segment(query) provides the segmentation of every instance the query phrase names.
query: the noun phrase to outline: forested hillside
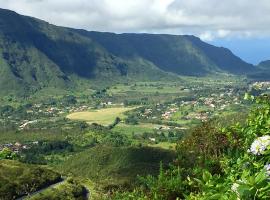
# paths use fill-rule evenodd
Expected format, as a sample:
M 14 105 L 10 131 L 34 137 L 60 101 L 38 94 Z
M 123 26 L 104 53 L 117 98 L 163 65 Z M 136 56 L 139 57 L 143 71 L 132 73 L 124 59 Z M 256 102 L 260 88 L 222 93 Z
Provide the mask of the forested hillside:
M 83 90 L 92 86 L 108 85 L 112 82 L 129 80 L 144 81 L 170 80 L 177 79 L 177 75 L 204 76 L 219 73 L 246 74 L 252 72 L 255 68 L 234 55 L 228 49 L 216 47 L 203 42 L 198 38 L 191 36 L 159 35 L 151 34 L 117 34 L 109 33 L 91 32 L 55 26 L 43 21 L 33 18 L 20 15 L 12 11 L 1 9 L 0 14 L 0 94 L 3 95 L 10 94 L 27 96 L 32 94 L 45 88 L 52 88 L 60 90 Z

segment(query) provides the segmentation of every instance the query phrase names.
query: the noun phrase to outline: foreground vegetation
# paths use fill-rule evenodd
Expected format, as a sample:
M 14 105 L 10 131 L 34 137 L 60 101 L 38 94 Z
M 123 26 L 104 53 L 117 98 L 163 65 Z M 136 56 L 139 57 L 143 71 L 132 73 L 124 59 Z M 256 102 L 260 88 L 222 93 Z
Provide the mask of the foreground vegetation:
M 8 10 L 0 9 L 0 194 L 0 199 L 14 199 L 27 196 L 28 199 L 107 199 L 169 200 L 190 199 L 195 200 L 222 199 L 270 199 L 270 186 L 269 182 L 270 170 L 270 141 L 269 124 L 270 113 L 269 96 L 254 98 L 262 93 L 269 94 L 270 82 L 252 82 L 252 79 L 269 80 L 269 62 L 261 63 L 259 68 L 246 63 L 234 55 L 229 50 L 206 44 L 194 36 L 180 36 L 141 34 L 118 34 L 90 32 L 55 26 L 40 20 L 20 15 Z M 256 106 L 247 117 L 252 105 L 247 99 L 257 102 Z M 255 95 L 243 98 L 245 92 Z
M 15 199 L 22 196 L 27 195 L 52 184 L 61 181 L 61 176 L 57 173 L 43 167 L 35 166 L 33 165 L 23 164 L 19 162 L 10 160 L 0 160 L 0 199 L 6 200 L 10 200 Z
M 177 146 L 179 158 L 176 165 L 172 166 L 171 170 L 165 170 L 161 169 L 158 177 L 149 176 L 145 178 L 141 178 L 141 186 L 134 189 L 133 192 L 120 193 L 116 192 L 113 199 L 153 199 L 157 200 L 168 199 L 198 199 L 202 200 L 215 199 L 270 199 L 269 168 L 269 160 L 270 138 L 269 134 L 270 100 L 268 96 L 263 96 L 256 99 L 256 106 L 250 114 L 245 124 L 236 124 L 226 127 L 219 127 L 215 124 L 211 122 L 207 123 L 202 126 L 195 129 L 190 136 L 179 142 Z M 253 100 L 254 97 L 245 96 Z
M 250 102 L 243 99 L 244 92 L 249 89 L 251 93 L 258 95 L 262 91 L 252 88 L 263 86 L 267 89 L 267 85 L 260 83 L 248 85 L 242 80 L 230 79 L 222 81 L 206 77 L 200 79 L 186 78 L 181 82 L 140 82 L 114 85 L 109 88 L 93 90 L 89 95 L 83 94 L 78 96 L 68 95 L 54 98 L 50 97 L 39 100 L 30 100 L 25 103 L 20 101 L 8 100 L 0 108 L 0 159 L 12 159 L 16 162 L 26 166 L 47 167 L 66 178 L 60 185 L 50 187 L 30 198 L 39 199 L 63 199 L 66 195 L 66 199 L 85 199 L 90 192 L 92 199 L 197 199 L 208 199 L 206 178 L 210 177 L 212 184 L 222 187 L 222 195 L 229 188 L 223 184 L 228 182 L 226 177 L 230 171 L 237 170 L 229 165 L 242 156 L 246 144 L 244 143 L 247 114 L 252 106 Z M 80 117 L 82 113 L 86 115 L 78 119 L 70 117 L 76 114 Z M 28 176 L 29 181 L 39 178 Z M 42 184 L 41 188 L 48 187 Z M 234 177 L 229 180 L 235 181 Z
M 50 199 L 59 200 L 86 200 L 88 199 L 89 191 L 87 191 L 85 187 L 80 184 L 80 182 L 71 178 L 69 178 L 62 184 L 56 187 L 50 188 L 42 192 L 32 196 L 33 197 L 27 198 L 30 200 L 46 200 Z
M 175 154 L 173 151 L 165 150 L 157 148 L 143 147 L 114 147 L 98 146 L 85 151 L 74 155 L 58 166 L 59 170 L 67 174 L 71 173 L 75 176 L 86 177 L 94 181 L 100 183 L 98 184 L 107 190 L 115 188 L 128 187 L 132 186 L 138 175 L 146 175 L 148 174 L 157 175 L 159 170 L 159 163 L 162 161 L 167 168 L 169 164 L 175 158 Z

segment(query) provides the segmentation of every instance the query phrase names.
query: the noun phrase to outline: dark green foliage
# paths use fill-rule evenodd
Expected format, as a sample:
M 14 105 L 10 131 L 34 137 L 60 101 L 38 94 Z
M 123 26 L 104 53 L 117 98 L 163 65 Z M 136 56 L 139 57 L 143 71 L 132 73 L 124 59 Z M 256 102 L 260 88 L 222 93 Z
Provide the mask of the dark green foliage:
M 50 199 L 57 200 L 68 200 L 66 199 L 73 200 L 85 200 L 89 199 L 87 197 L 88 192 L 85 187 L 80 184 L 78 180 L 72 178 L 68 178 L 63 184 L 56 188 L 50 189 L 47 190 L 40 194 L 34 196 L 29 200 L 46 200 Z
M 238 57 L 234 56 L 232 52 L 228 49 L 221 47 L 216 47 L 203 42 L 200 39 L 193 36 L 187 36 L 189 41 L 204 53 L 208 58 L 212 62 L 222 70 L 232 73 L 239 74 L 250 72 L 254 72 L 256 68 L 252 65 L 245 62 Z
M 46 164 L 46 161 L 44 157 L 45 155 L 49 155 L 65 153 L 69 153 L 74 151 L 73 145 L 66 141 L 50 141 L 46 142 L 39 142 L 39 144 L 37 145 L 33 145 L 31 148 L 23 150 L 21 153 L 21 157 L 20 159 L 22 162 L 34 164 Z
M 112 124 L 110 126 L 109 124 L 109 129 L 111 129 L 115 127 L 115 126 L 121 122 L 121 119 L 118 117 L 116 117 L 116 118 Z
M 115 133 L 111 132 L 113 133 L 108 133 L 101 141 L 102 144 L 111 146 L 115 147 L 119 147 L 128 146 L 132 143 L 131 142 L 126 135 L 121 134 L 117 133 Z
M 0 151 L 0 160 L 6 159 L 13 160 L 17 158 L 18 158 L 17 154 L 10 150 L 11 149 L 5 148 L 4 149 Z
M 79 30 L 78 32 L 92 38 L 98 42 L 110 52 L 113 54 L 122 58 L 132 58 L 139 56 L 146 60 L 149 60 L 162 70 L 184 75 L 203 75 L 214 72 L 219 72 L 223 70 L 232 73 L 245 73 L 249 71 L 253 71 L 253 66 L 244 62 L 239 58 L 233 55 L 228 49 L 216 47 L 203 42 L 200 39 L 193 36 L 156 35 L 146 34 L 120 34 L 120 35 L 109 33 L 88 32 Z
M 95 180 L 101 183 L 108 189 L 112 187 L 120 187 L 124 185 L 128 186 L 133 185 L 137 175 L 157 174 L 159 169 L 159 163 L 162 161 L 166 167 L 170 161 L 172 161 L 175 155 L 173 151 L 165 150 L 157 148 L 141 147 L 143 148 L 129 147 L 117 147 L 101 146 L 97 146 L 86 151 L 76 154 L 63 163 L 58 167 L 66 173 L 72 173 L 75 175 L 83 177 L 87 177 L 93 180 Z
M 258 64 L 260 65 L 256 66 L 258 67 L 258 71 L 255 73 L 250 74 L 249 77 L 255 79 L 259 80 L 263 80 L 267 81 L 269 80 L 270 72 L 270 61 L 268 60 L 266 61 L 264 61 Z
M 214 173 L 219 173 L 220 171 L 219 161 L 219 157 L 226 153 L 230 150 L 230 151 L 238 149 L 240 150 L 241 144 L 238 137 L 236 133 L 233 135 L 228 135 L 221 131 L 221 127 L 217 121 L 209 121 L 197 127 L 192 130 L 191 134 L 186 137 L 177 144 L 177 149 L 179 157 L 179 165 L 183 167 L 195 167 L 199 166 L 202 168 L 211 170 Z
M 182 75 L 193 75 L 200 76 L 220 72 L 239 73 L 244 74 L 253 70 L 253 66 L 246 63 L 234 55 L 227 49 L 214 47 L 201 41 L 198 38 L 191 36 L 157 35 L 149 34 L 119 34 L 90 32 L 54 26 L 43 21 L 32 18 L 19 15 L 14 12 L 0 9 L 0 95 L 18 95 L 25 98 L 30 95 L 49 88 L 54 91 L 79 90 L 83 91 L 90 86 L 101 89 L 105 85 L 111 85 L 112 81 L 124 81 L 128 80 L 145 81 L 168 80 L 180 80 L 177 76 L 167 72 L 171 72 Z M 102 92 L 96 96 L 103 96 Z
M 69 96 L 64 96 L 61 101 L 63 105 L 72 105 L 77 103 L 76 97 L 71 95 L 67 95 Z
M 185 186 L 186 182 L 182 177 L 182 169 L 181 171 L 179 167 L 174 169 L 164 171 L 162 165 L 160 167 L 160 171 L 158 176 L 153 176 L 149 175 L 144 178 L 145 177 L 139 177 L 139 181 L 140 187 L 139 189 L 135 189 L 132 194 L 127 195 L 125 192 L 117 192 L 113 194 L 113 199 L 118 200 L 130 200 L 137 199 L 144 200 L 148 199 L 155 200 L 174 200 L 178 198 L 184 199 L 184 194 L 187 189 L 187 186 Z
M 252 199 L 261 200 L 270 198 L 269 167 L 269 159 L 270 155 L 269 144 L 269 126 L 270 102 L 268 96 L 263 96 L 256 98 L 247 95 L 247 99 L 256 100 L 256 105 L 248 117 L 247 122 L 243 124 L 237 123 L 233 125 L 229 125 L 224 129 L 217 124 L 212 122 L 199 126 L 192 131 L 191 135 L 178 144 L 178 151 L 179 159 L 175 166 L 163 172 L 162 167 L 158 177 L 149 176 L 142 179 L 141 185 L 135 188 L 133 192 L 117 192 L 113 195 L 113 199 L 119 199 L 127 200 L 131 199 L 150 200 L 157 200 L 170 199 L 174 200 L 181 199 L 195 200 L 222 199 L 241 199 L 245 200 Z M 259 139 L 262 142 L 253 143 Z M 256 154 L 257 151 L 262 154 Z
M 1 160 L 0 163 L 0 199 L 7 200 L 11 200 L 21 196 L 26 195 L 47 186 L 57 182 L 61 180 L 61 176 L 58 174 L 50 170 L 36 166 L 23 164 L 15 161 Z
M 8 106 L 4 106 L 0 107 L 0 115 L 2 116 L 12 114 L 10 113 L 14 112 L 14 108 L 12 106 L 6 105 Z
M 139 121 L 137 117 L 133 115 L 127 115 L 129 116 L 125 119 L 125 123 L 133 125 L 135 125 L 139 123 Z
M 266 60 L 268 61 L 264 61 L 260 63 L 259 64 L 258 66 L 265 69 L 269 69 L 270 67 L 270 60 Z
M 146 79 L 159 79 L 163 77 L 171 77 L 146 61 L 138 60 L 125 60 L 110 54 L 98 44 L 91 39 L 79 34 L 74 30 L 53 26 L 43 21 L 32 18 L 19 15 L 11 11 L 0 9 L 0 63 L 1 67 L 0 74 L 0 94 L 4 95 L 11 94 L 19 95 L 25 97 L 40 90 L 48 88 L 64 90 L 71 89 L 83 89 L 88 86 L 90 80 L 94 80 L 101 85 L 108 84 L 112 81 L 125 78 Z

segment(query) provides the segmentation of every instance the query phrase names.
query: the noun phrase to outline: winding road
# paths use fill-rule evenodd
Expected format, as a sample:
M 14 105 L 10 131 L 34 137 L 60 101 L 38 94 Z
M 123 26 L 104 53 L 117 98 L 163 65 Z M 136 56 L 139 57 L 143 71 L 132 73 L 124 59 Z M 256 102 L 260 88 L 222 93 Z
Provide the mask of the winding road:
M 34 196 L 38 194 L 43 192 L 48 189 L 54 188 L 61 185 L 65 182 L 66 179 L 65 179 L 61 180 L 61 181 L 48 186 L 32 193 L 28 195 L 25 195 L 21 197 L 16 199 L 17 200 L 25 200 Z M 84 188 L 88 191 L 87 192 L 86 198 L 89 199 L 90 199 L 90 192 L 87 188 L 87 187 Z
M 53 188 L 62 184 L 65 182 L 65 179 L 64 179 L 59 182 L 53 184 L 41 189 L 34 192 L 28 195 L 25 195 L 21 197 L 16 199 L 17 200 L 23 200 L 31 197 L 37 194 L 41 193 L 46 190 L 52 188 Z

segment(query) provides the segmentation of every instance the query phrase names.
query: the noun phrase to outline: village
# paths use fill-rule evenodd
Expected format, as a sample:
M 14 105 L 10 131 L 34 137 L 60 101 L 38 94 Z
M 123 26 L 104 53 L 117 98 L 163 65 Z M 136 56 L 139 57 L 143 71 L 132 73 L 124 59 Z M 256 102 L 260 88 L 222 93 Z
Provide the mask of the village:
M 259 81 L 255 82 L 249 86 L 251 87 L 249 88 L 253 88 L 266 91 L 269 90 L 270 90 L 270 81 L 266 81 L 258 82 Z
M 215 90 L 211 90 L 207 93 L 199 92 L 203 88 L 192 86 L 194 87 L 182 87 L 187 92 L 187 96 L 181 96 L 170 101 L 161 103 L 149 104 L 137 106 L 137 108 L 126 113 L 127 116 L 132 118 L 141 123 L 147 123 L 155 125 L 153 129 L 158 132 L 166 132 L 180 130 L 186 130 L 195 125 L 209 120 L 214 117 L 223 113 L 230 113 L 239 111 L 241 109 L 245 108 L 245 102 L 243 99 L 244 91 L 238 90 L 232 87 L 228 87 Z M 2 128 L 6 126 L 16 127 L 18 131 L 38 128 L 40 129 L 44 129 L 42 123 L 46 123 L 47 128 L 56 121 L 60 119 L 65 119 L 68 114 L 72 113 L 88 111 L 95 109 L 99 109 L 113 107 L 123 107 L 126 105 L 122 102 L 115 102 L 105 99 L 101 99 L 97 104 L 81 102 L 67 104 L 63 104 L 62 102 L 51 104 L 35 103 L 31 105 L 22 106 L 17 110 L 11 107 L 2 107 L 0 110 L 0 122 L 4 125 Z M 5 143 L 0 145 L 0 150 L 7 148 L 17 153 L 23 150 L 39 144 L 39 141 L 32 141 L 22 144 L 18 142 L 10 143 Z M 266 89 L 270 88 L 270 82 L 258 82 L 250 84 L 250 87 L 258 87 Z M 156 142 L 153 136 L 146 138 L 152 142 Z
M 212 93 L 207 96 L 198 96 L 189 100 L 177 99 L 171 102 L 161 104 L 159 103 L 152 106 L 146 106 L 137 110 L 140 110 L 134 114 L 138 117 L 140 121 L 157 122 L 166 122 L 175 123 L 174 126 L 186 124 L 190 125 L 190 123 L 195 122 L 203 122 L 208 120 L 212 117 L 220 113 L 225 111 L 232 112 L 236 109 L 243 105 L 243 99 L 242 94 L 232 89 L 226 89 L 228 90 L 218 93 Z
M 0 151 L 5 150 L 3 149 L 8 149 L 12 151 L 13 152 L 18 154 L 19 153 L 23 150 L 30 149 L 32 146 L 40 144 L 39 143 L 38 141 L 34 141 L 32 142 L 28 142 L 23 144 L 19 142 L 12 143 L 8 143 L 0 144 Z

